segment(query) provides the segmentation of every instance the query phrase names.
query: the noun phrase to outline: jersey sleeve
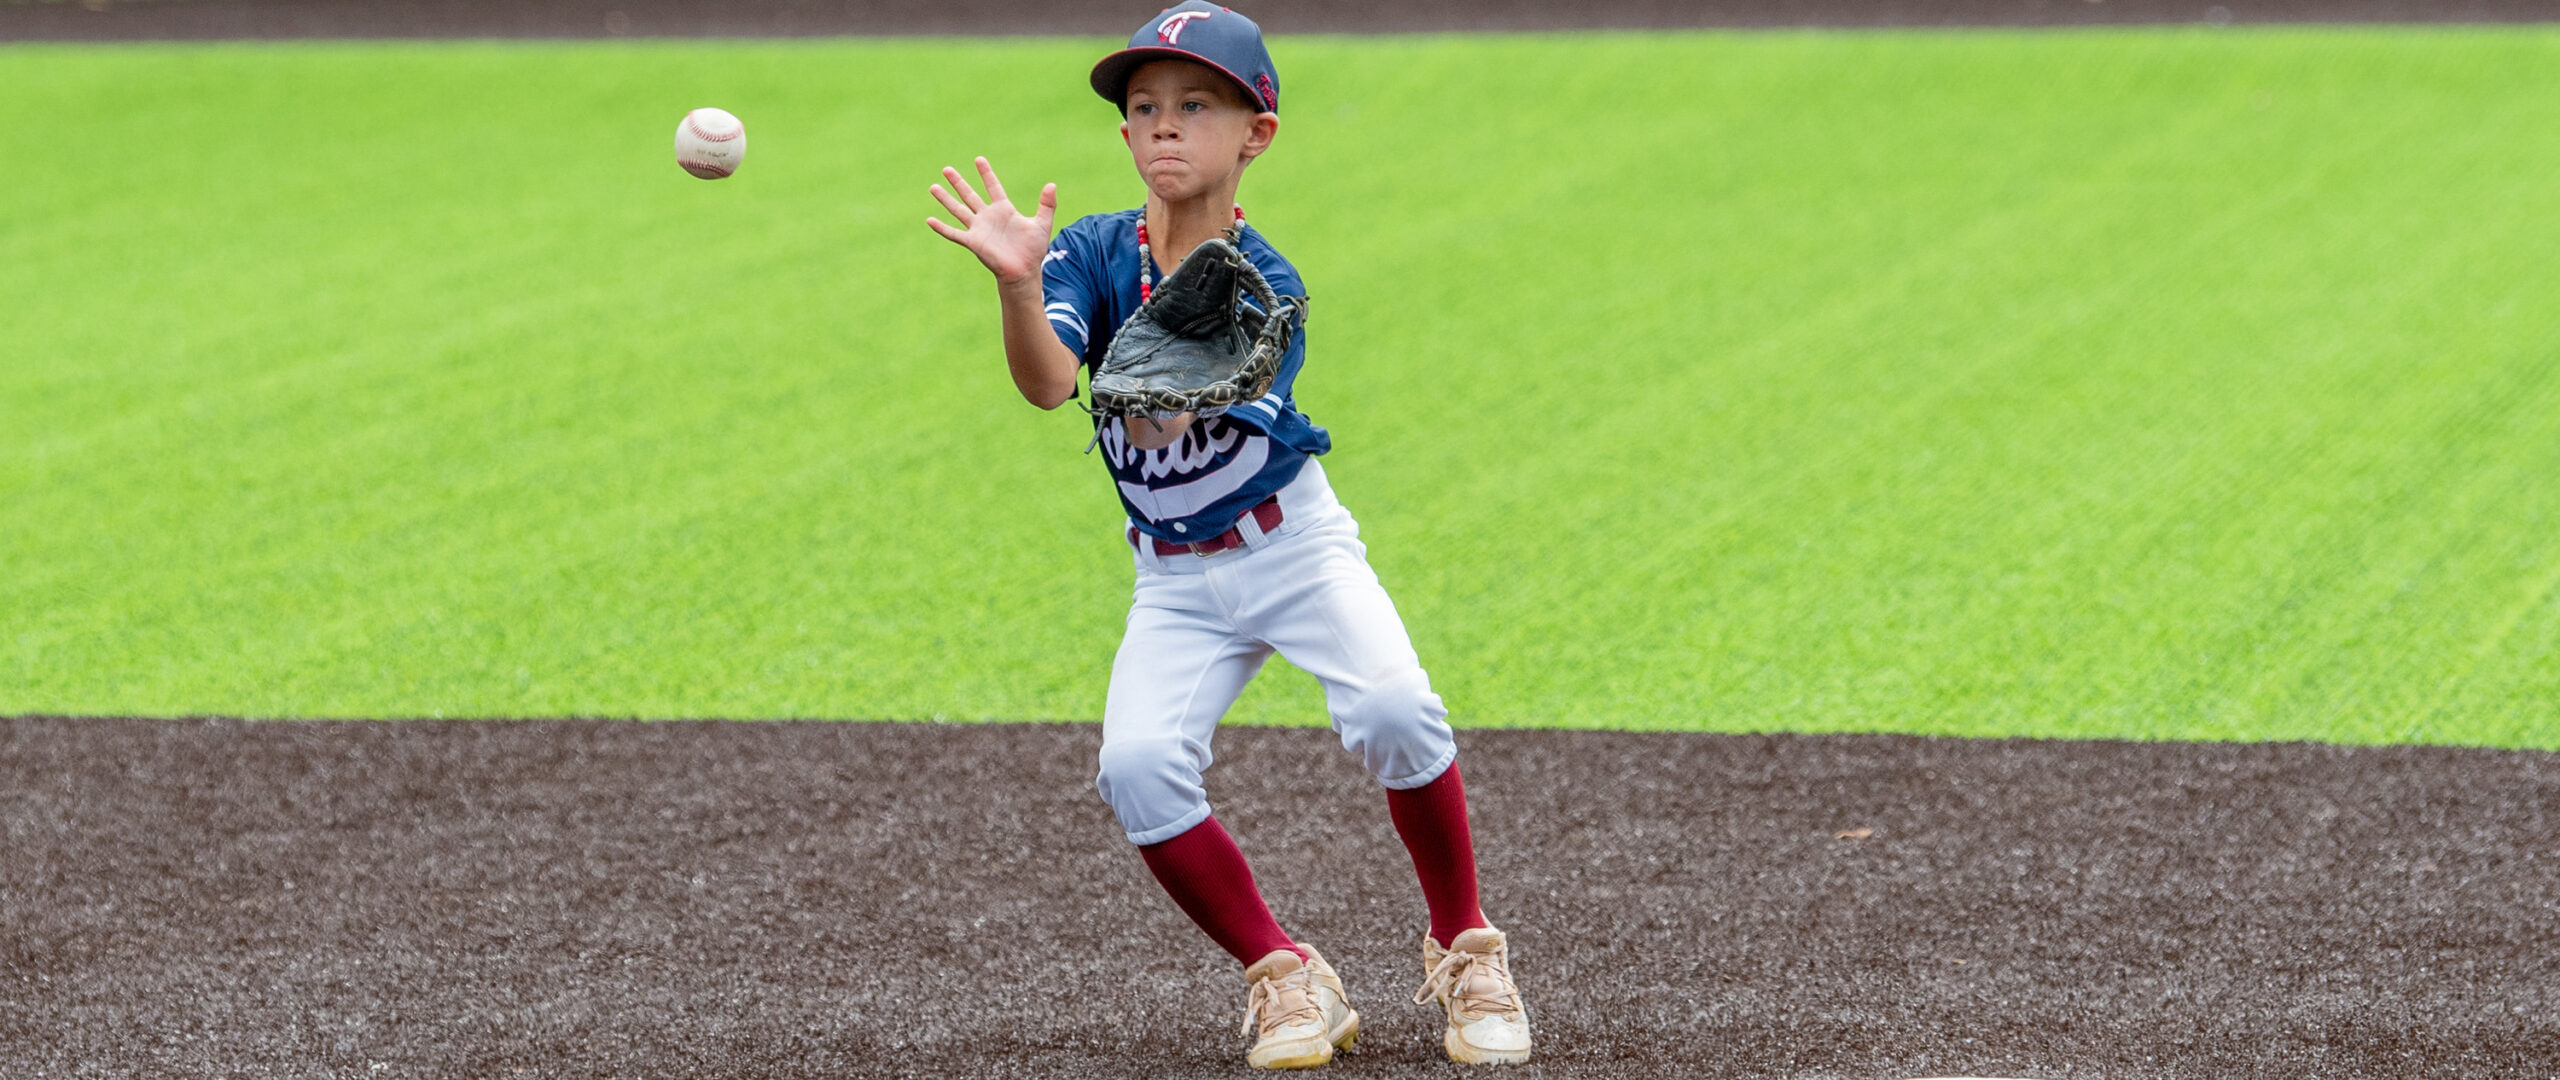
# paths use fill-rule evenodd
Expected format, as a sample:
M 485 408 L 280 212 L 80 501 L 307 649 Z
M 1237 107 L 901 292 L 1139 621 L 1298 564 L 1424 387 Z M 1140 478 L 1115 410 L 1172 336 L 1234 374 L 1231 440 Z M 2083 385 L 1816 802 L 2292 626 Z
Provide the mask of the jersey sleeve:
M 1089 231 L 1073 225 L 1054 238 L 1044 257 L 1042 272 L 1044 314 L 1060 341 L 1089 365 L 1097 359 L 1090 354 L 1094 327 L 1101 305 L 1099 254 L 1089 241 Z

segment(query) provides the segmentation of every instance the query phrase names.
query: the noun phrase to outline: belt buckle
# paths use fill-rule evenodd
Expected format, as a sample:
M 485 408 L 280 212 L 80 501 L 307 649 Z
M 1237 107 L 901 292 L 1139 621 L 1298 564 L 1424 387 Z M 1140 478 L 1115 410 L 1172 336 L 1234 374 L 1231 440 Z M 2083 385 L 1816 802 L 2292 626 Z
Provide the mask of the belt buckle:
M 1240 530 L 1232 528 L 1227 532 L 1206 540 L 1189 545 L 1194 556 L 1203 559 L 1209 558 L 1250 547 Z M 1233 539 L 1229 542 L 1231 534 Z

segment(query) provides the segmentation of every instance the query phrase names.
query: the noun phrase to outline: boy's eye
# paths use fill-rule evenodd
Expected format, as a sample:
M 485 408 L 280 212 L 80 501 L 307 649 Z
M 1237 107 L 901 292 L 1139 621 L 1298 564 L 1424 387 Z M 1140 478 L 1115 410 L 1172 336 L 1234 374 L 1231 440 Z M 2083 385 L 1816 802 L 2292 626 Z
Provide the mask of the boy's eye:
M 1187 112 L 1198 112 L 1205 108 L 1203 103 L 1196 101 L 1187 101 L 1183 103 L 1182 108 Z

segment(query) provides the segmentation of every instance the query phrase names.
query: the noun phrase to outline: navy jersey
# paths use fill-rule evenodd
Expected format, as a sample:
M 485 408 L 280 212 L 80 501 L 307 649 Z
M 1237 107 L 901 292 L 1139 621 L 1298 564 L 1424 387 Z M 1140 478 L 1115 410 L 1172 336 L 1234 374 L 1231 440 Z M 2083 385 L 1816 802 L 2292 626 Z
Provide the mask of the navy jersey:
M 1267 395 L 1192 426 L 1178 442 L 1157 451 L 1139 450 L 1129 444 L 1119 422 L 1104 423 L 1098 444 L 1131 521 L 1144 532 L 1177 543 L 1207 539 L 1225 531 L 1237 518 L 1294 479 L 1308 458 L 1330 450 L 1330 436 L 1296 409 L 1292 390 L 1307 347 L 1302 319 Z M 1059 232 L 1044 258 L 1043 278 L 1045 313 L 1061 341 L 1090 369 L 1101 362 L 1118 327 L 1139 307 L 1140 268 L 1135 231 L 1144 209 L 1086 216 Z M 1292 265 L 1248 224 L 1242 228 L 1239 248 L 1278 294 L 1304 299 L 1307 291 Z

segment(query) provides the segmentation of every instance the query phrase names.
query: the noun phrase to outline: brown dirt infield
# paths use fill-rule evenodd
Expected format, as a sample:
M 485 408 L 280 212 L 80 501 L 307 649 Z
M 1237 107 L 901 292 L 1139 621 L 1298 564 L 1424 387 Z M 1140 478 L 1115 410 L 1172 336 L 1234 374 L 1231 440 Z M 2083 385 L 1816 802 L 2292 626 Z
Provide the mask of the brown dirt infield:
M 1240 979 L 1155 888 L 1088 786 L 1099 729 L 1089 725 L 539 722 L 270 723 L 0 719 L 0 1074 L 9 1077 L 1056 1077 L 1241 1075 Z M 1512 930 L 1542 1044 L 1523 1077 L 2553 1077 L 2560 1058 L 2560 754 L 2444 749 L 1465 731 L 1489 909 Z M 1361 1050 L 1331 1067 L 1338 1076 L 1442 1077 L 1433 1014 L 1411 1005 L 1421 904 L 1375 788 L 1321 730 L 1228 729 L 1211 786 L 1288 927 L 1335 957 L 1368 1024 Z
M 1118 38 L 1161 5 L 1138 0 L 389 0 L 0 0 L 0 41 L 189 39 L 699 36 L 803 36 L 859 34 L 1087 34 Z M 1343 33 L 1724 27 L 2066 26 L 2167 23 L 2412 22 L 2507 22 L 2560 20 L 2560 0 L 1584 0 L 1569 3 L 1552 0 L 1261 0 L 1248 8 L 1273 33 Z

